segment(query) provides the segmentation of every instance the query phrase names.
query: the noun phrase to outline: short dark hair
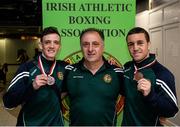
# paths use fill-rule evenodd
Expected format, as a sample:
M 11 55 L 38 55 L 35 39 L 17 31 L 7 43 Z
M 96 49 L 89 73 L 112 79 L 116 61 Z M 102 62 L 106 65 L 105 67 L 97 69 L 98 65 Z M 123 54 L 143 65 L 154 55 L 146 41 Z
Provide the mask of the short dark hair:
M 89 28 L 82 30 L 82 31 L 80 35 L 80 42 L 81 40 L 83 35 L 88 32 L 97 32 L 100 36 L 103 41 L 104 41 L 104 34 L 102 30 L 95 28 Z
M 55 27 L 49 26 L 51 27 L 47 27 L 43 29 L 41 36 L 41 42 L 43 37 L 44 36 L 48 34 L 56 33 L 57 34 L 61 37 L 59 31 L 58 33 L 58 29 Z
M 148 41 L 149 43 L 150 39 L 148 32 L 144 29 L 140 27 L 135 27 L 130 30 L 129 31 L 126 37 L 126 42 L 127 40 L 129 35 L 141 33 L 144 33 L 147 43 Z

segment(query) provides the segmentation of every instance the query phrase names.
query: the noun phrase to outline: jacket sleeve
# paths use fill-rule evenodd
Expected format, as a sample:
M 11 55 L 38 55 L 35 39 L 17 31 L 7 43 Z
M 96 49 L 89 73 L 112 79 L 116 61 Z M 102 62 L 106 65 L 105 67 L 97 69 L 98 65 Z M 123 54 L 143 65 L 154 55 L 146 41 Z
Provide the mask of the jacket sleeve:
M 175 86 L 175 80 L 173 74 L 164 72 L 165 73 L 161 73 L 161 75 L 157 75 L 156 80 L 156 85 L 153 87 L 152 88 L 150 94 L 146 97 L 145 97 L 148 101 L 154 108 L 157 112 L 159 116 L 166 117 L 173 117 L 178 111 L 177 100 Z
M 27 67 L 27 63 L 25 63 L 21 65 L 17 71 L 14 77 L 10 83 L 10 84 L 6 92 L 3 96 L 3 101 L 5 108 L 12 108 L 18 106 L 19 104 L 23 104 L 23 102 L 25 102 L 35 90 L 33 89 L 32 84 L 28 84 L 28 80 L 29 76 L 30 75 Z

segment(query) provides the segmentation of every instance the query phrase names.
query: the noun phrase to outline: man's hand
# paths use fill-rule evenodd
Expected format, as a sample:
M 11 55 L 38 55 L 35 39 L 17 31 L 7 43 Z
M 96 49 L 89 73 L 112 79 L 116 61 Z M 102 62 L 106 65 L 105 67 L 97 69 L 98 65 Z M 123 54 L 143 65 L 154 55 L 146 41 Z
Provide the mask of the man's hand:
M 151 82 L 147 79 L 143 78 L 138 81 L 137 90 L 142 92 L 144 96 L 146 96 L 150 93 L 151 89 Z
M 46 85 L 47 83 L 47 76 L 43 74 L 39 75 L 37 75 L 33 82 L 33 88 L 36 90 L 40 88 L 42 86 Z
M 119 65 L 111 56 L 108 60 L 108 63 L 111 65 L 115 65 L 119 67 L 121 67 L 121 65 Z

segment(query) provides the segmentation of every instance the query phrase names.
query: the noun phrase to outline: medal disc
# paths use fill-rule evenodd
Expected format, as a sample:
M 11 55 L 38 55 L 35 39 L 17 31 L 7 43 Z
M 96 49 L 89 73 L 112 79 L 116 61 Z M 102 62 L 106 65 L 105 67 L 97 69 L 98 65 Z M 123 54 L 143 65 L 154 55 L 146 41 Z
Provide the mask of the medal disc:
M 134 75 L 134 80 L 138 81 L 143 78 L 143 74 L 140 72 L 136 72 Z
M 53 85 L 55 82 L 55 81 L 54 77 L 50 76 L 48 76 L 47 84 L 49 85 Z

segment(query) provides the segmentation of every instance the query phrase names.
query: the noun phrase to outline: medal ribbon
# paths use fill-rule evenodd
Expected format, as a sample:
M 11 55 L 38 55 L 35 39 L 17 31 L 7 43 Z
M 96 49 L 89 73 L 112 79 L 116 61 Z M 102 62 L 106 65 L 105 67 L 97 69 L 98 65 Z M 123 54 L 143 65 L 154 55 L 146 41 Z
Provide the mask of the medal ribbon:
M 56 59 L 55 61 L 51 67 L 50 70 L 49 74 L 47 74 L 45 73 L 43 65 L 41 60 L 41 56 L 39 56 L 38 59 L 38 64 L 40 68 L 41 72 L 42 73 L 46 75 L 47 76 L 53 75 L 52 74 L 56 65 Z
M 145 68 L 150 66 L 155 63 L 156 59 L 154 60 L 150 63 L 142 67 L 138 68 L 137 68 L 134 63 L 134 67 L 135 69 L 134 74 L 138 73 L 137 72 L 137 71 Z

